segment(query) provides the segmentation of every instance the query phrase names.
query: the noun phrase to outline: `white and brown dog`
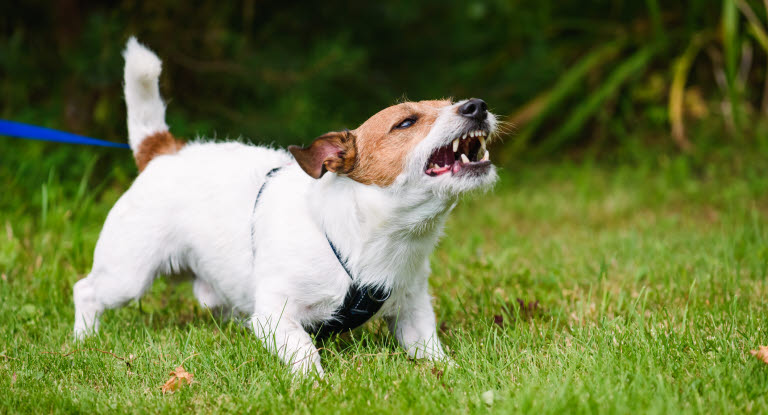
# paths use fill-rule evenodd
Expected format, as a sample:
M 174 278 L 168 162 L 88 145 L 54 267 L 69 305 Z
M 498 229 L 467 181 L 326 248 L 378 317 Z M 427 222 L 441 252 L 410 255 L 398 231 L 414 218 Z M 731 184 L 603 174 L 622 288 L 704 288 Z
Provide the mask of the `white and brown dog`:
M 169 133 L 158 85 L 162 61 L 131 37 L 124 52 L 129 141 L 141 173 L 109 213 L 95 249 L 92 272 L 74 285 L 75 335 L 79 339 L 97 330 L 101 312 L 141 297 L 158 274 L 188 272 L 195 276 L 194 292 L 201 305 L 220 307 L 250 316 L 250 325 L 264 345 L 299 373 L 324 372 L 310 333 L 351 329 L 375 314 L 385 318 L 391 331 L 411 358 L 445 359 L 428 290 L 429 257 L 439 240 L 447 215 L 463 192 L 491 186 L 498 177 L 485 145 L 498 123 L 481 99 L 404 102 L 382 110 L 353 131 L 331 132 L 317 138 L 308 148 L 290 147 L 287 151 L 235 143 L 180 143 Z

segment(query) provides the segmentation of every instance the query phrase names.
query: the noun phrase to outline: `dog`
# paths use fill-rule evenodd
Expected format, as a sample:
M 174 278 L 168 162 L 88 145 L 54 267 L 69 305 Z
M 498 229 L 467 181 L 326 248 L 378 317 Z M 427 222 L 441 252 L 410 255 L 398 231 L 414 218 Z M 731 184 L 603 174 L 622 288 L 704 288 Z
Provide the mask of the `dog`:
M 306 147 L 289 146 L 288 151 L 238 143 L 190 142 L 186 144 L 172 136 L 165 122 L 165 105 L 159 93 L 160 59 L 132 36 L 125 47 L 124 87 L 129 140 L 140 174 L 109 212 L 95 248 L 92 271 L 73 286 L 76 340 L 98 331 L 100 313 L 142 296 L 158 274 L 191 273 L 195 297 L 205 307 L 228 310 L 248 316 L 248 326 L 269 351 L 284 361 L 295 374 L 324 373 L 311 333 L 322 336 L 354 328 L 374 316 L 382 316 L 401 347 L 414 359 L 449 360 L 436 332 L 436 321 L 428 290 L 429 258 L 441 235 L 447 216 L 464 192 L 490 188 L 498 177 L 486 145 L 494 136 L 498 122 L 481 99 L 403 102 L 381 110 L 355 129 L 325 133 Z

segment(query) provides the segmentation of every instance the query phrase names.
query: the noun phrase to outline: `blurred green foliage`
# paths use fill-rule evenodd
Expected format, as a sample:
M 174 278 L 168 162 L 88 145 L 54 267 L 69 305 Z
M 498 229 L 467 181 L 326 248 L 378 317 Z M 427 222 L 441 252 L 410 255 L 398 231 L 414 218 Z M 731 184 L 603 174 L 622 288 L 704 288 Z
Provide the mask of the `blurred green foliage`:
M 763 0 L 696 0 L 672 2 L 624 0 L 540 1 L 505 0 L 356 2 L 352 1 L 307 2 L 217 1 L 200 2 L 164 1 L 160 2 L 63 0 L 59 1 L 2 2 L 0 9 L 0 117 L 54 127 L 111 140 L 125 140 L 125 114 L 121 97 L 122 47 L 132 33 L 165 60 L 161 91 L 169 101 L 168 121 L 176 134 L 187 137 L 246 138 L 259 143 L 305 143 L 325 131 L 355 126 L 380 109 L 404 98 L 417 99 L 481 97 L 508 122 L 502 159 L 557 154 L 565 150 L 594 154 L 643 148 L 705 152 L 729 142 L 766 145 L 768 104 L 766 14 Z

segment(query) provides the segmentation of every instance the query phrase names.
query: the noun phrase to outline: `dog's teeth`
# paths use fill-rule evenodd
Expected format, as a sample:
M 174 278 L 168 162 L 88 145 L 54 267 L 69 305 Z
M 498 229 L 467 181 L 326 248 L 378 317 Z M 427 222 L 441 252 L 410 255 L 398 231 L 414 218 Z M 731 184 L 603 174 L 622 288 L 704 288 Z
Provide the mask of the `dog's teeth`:
M 464 135 L 463 133 L 462 140 L 467 138 L 467 133 L 465 133 Z
M 484 149 L 486 148 L 486 144 L 485 140 L 483 136 L 480 136 L 479 139 L 481 146 L 482 149 Z
M 465 164 L 467 164 L 471 162 L 465 154 L 461 154 L 461 161 Z
M 487 149 L 481 161 L 489 161 L 490 159 L 490 153 Z
M 458 138 L 453 141 L 453 152 L 457 152 L 459 145 L 459 140 Z

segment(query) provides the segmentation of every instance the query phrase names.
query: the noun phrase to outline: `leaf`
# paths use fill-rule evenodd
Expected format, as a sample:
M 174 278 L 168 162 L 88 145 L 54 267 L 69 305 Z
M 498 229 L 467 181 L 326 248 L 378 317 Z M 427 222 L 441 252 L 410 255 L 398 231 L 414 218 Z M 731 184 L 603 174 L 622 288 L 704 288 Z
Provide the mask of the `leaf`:
M 634 76 L 642 72 L 650 63 L 661 48 L 661 44 L 653 43 L 640 49 L 621 63 L 602 81 L 599 87 L 582 101 L 562 124 L 560 128 L 542 142 L 536 152 L 541 154 L 550 153 L 576 135 L 589 119 L 602 108 L 602 104 L 611 97 L 616 95 L 624 84 Z
M 444 371 L 437 368 L 438 367 L 433 367 L 431 371 L 433 375 L 435 375 L 439 381 L 440 378 L 441 379 L 444 373 Z
M 759 346 L 759 350 L 751 350 L 750 353 L 757 358 L 766 364 L 768 364 L 768 346 Z
M 194 374 L 187 372 L 182 366 L 178 366 L 174 371 L 170 373 L 170 379 L 162 386 L 162 390 L 163 394 L 168 393 L 168 392 L 172 393 L 182 388 L 186 384 L 188 385 L 193 383 Z
M 702 33 L 697 33 L 691 40 L 684 53 L 676 59 L 673 65 L 673 80 L 670 88 L 669 97 L 668 109 L 670 121 L 672 125 L 672 136 L 679 148 L 684 151 L 688 151 L 692 149 L 692 145 L 686 136 L 683 115 L 685 90 L 685 86 L 692 63 L 707 39 L 706 35 Z
M 737 0 L 736 3 L 737 7 L 741 10 L 742 14 L 746 17 L 749 25 L 749 32 L 758 42 L 762 46 L 764 50 L 768 52 L 768 36 L 759 19 L 750 6 L 743 0 Z
M 529 140 L 541 125 L 545 123 L 547 117 L 555 112 L 564 101 L 579 89 L 584 83 L 584 78 L 591 72 L 607 64 L 622 48 L 624 44 L 624 39 L 620 38 L 590 51 L 567 70 L 550 90 L 538 96 L 532 101 L 525 105 L 521 112 L 509 116 L 516 123 L 525 123 L 524 130 L 515 137 L 515 152 L 523 149 Z M 523 114 L 526 112 L 535 112 L 535 114 Z
M 721 39 L 723 44 L 724 66 L 731 109 L 730 115 L 736 127 L 740 127 L 742 123 L 741 94 L 738 83 L 739 51 L 740 51 L 739 20 L 737 6 L 735 0 L 726 0 L 722 2 L 721 31 Z

